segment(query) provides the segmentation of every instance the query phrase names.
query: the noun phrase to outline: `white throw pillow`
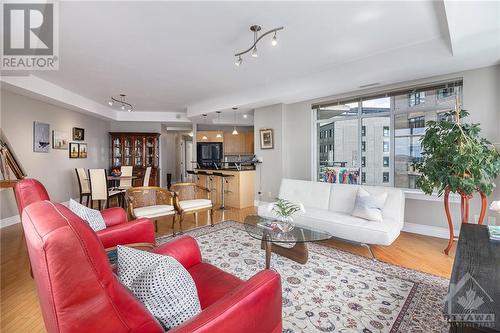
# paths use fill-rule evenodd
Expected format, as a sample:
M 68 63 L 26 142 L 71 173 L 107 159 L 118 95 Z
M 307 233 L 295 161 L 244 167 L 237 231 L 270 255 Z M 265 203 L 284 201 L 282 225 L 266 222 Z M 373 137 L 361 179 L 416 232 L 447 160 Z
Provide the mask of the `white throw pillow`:
M 69 205 L 69 209 L 89 224 L 91 228 L 95 231 L 99 231 L 105 229 L 106 225 L 101 213 L 97 210 L 92 209 L 81 204 L 70 198 Z
M 188 271 L 176 260 L 172 257 L 148 252 L 118 245 L 117 255 L 118 259 L 118 277 L 145 306 L 160 323 L 167 330 L 179 325 L 201 312 L 201 308 L 195 283 Z
M 354 208 L 351 214 L 353 216 L 359 217 L 368 220 L 381 222 L 383 219 L 382 215 L 382 211 L 387 197 L 387 193 L 380 193 L 376 194 L 370 193 L 363 188 L 360 187 L 358 190 L 355 202 Z

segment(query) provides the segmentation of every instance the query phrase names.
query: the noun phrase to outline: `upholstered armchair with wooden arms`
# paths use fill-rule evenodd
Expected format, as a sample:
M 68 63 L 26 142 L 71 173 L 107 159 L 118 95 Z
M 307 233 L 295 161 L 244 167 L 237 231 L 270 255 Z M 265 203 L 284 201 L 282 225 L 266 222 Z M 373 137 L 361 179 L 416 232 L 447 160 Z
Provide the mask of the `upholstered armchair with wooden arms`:
M 155 224 L 155 231 L 158 232 L 157 219 L 166 216 L 172 216 L 172 225 L 174 225 L 177 211 L 174 207 L 174 193 L 159 187 L 153 187 L 146 186 L 142 187 L 133 187 L 126 190 L 126 202 L 127 200 L 129 214 L 134 218 L 148 218 L 154 220 Z
M 214 225 L 213 218 L 213 204 L 210 198 L 210 190 L 194 183 L 178 183 L 171 185 L 170 190 L 175 193 L 174 204 L 175 208 L 180 216 L 179 223 L 179 233 L 182 233 L 182 223 L 185 215 L 190 214 L 196 214 L 202 211 L 209 211 L 210 217 L 210 222 L 212 226 Z M 174 236 L 175 234 L 175 224 L 172 225 Z

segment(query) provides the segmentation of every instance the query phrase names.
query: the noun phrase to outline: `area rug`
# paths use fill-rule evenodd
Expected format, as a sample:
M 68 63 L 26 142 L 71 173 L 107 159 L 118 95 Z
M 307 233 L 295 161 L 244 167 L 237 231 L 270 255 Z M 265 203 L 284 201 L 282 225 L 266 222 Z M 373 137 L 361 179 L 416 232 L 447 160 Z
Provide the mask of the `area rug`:
M 283 295 L 283 332 L 289 333 L 310 332 L 427 332 L 447 332 L 447 326 L 442 314 L 448 284 L 448 280 L 421 272 L 373 260 L 316 243 L 309 243 L 309 260 L 304 266 L 273 253 L 270 266 L 281 275 Z M 203 260 L 216 266 L 245 280 L 265 268 L 265 253 L 260 247 L 260 241 L 249 236 L 241 223 L 226 221 L 211 227 L 202 227 L 185 233 L 196 238 L 200 246 Z M 156 240 L 160 244 L 169 241 L 172 237 L 163 237 Z

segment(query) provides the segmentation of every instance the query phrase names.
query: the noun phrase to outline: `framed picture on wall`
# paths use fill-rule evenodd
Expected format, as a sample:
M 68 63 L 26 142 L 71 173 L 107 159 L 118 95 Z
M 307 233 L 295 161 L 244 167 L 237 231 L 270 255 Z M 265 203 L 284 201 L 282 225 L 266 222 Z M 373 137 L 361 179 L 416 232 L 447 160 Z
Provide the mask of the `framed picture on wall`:
M 72 142 L 70 143 L 69 144 L 69 157 L 72 158 L 78 158 L 79 156 L 79 143 Z
M 55 149 L 59 149 L 64 150 L 68 149 L 69 140 L 68 137 L 67 132 L 63 131 L 53 130 L 52 133 L 53 137 L 52 138 L 52 148 Z
M 73 140 L 76 141 L 84 141 L 85 137 L 85 131 L 83 128 L 79 128 L 75 127 L 73 129 Z
M 36 122 L 36 120 L 33 124 L 33 152 L 41 152 L 48 153 L 50 146 L 50 125 L 46 123 Z
M 87 158 L 87 143 L 80 143 L 79 146 L 79 158 Z
M 272 149 L 274 148 L 273 135 L 273 130 L 271 129 L 260 129 L 260 148 L 263 149 Z

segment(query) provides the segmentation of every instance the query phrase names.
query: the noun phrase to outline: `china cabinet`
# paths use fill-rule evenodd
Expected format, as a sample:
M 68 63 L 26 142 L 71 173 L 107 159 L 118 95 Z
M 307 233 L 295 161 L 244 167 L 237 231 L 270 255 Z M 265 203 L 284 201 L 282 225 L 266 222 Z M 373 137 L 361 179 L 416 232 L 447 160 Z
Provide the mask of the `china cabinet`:
M 110 163 L 111 169 L 119 168 L 123 165 L 129 165 L 133 166 L 133 176 L 137 177 L 133 182 L 133 186 L 142 186 L 144 174 L 147 167 L 151 167 L 151 174 L 149 186 L 157 186 L 159 183 L 159 133 L 141 133 L 119 132 L 110 132 L 111 145 L 110 154 Z

